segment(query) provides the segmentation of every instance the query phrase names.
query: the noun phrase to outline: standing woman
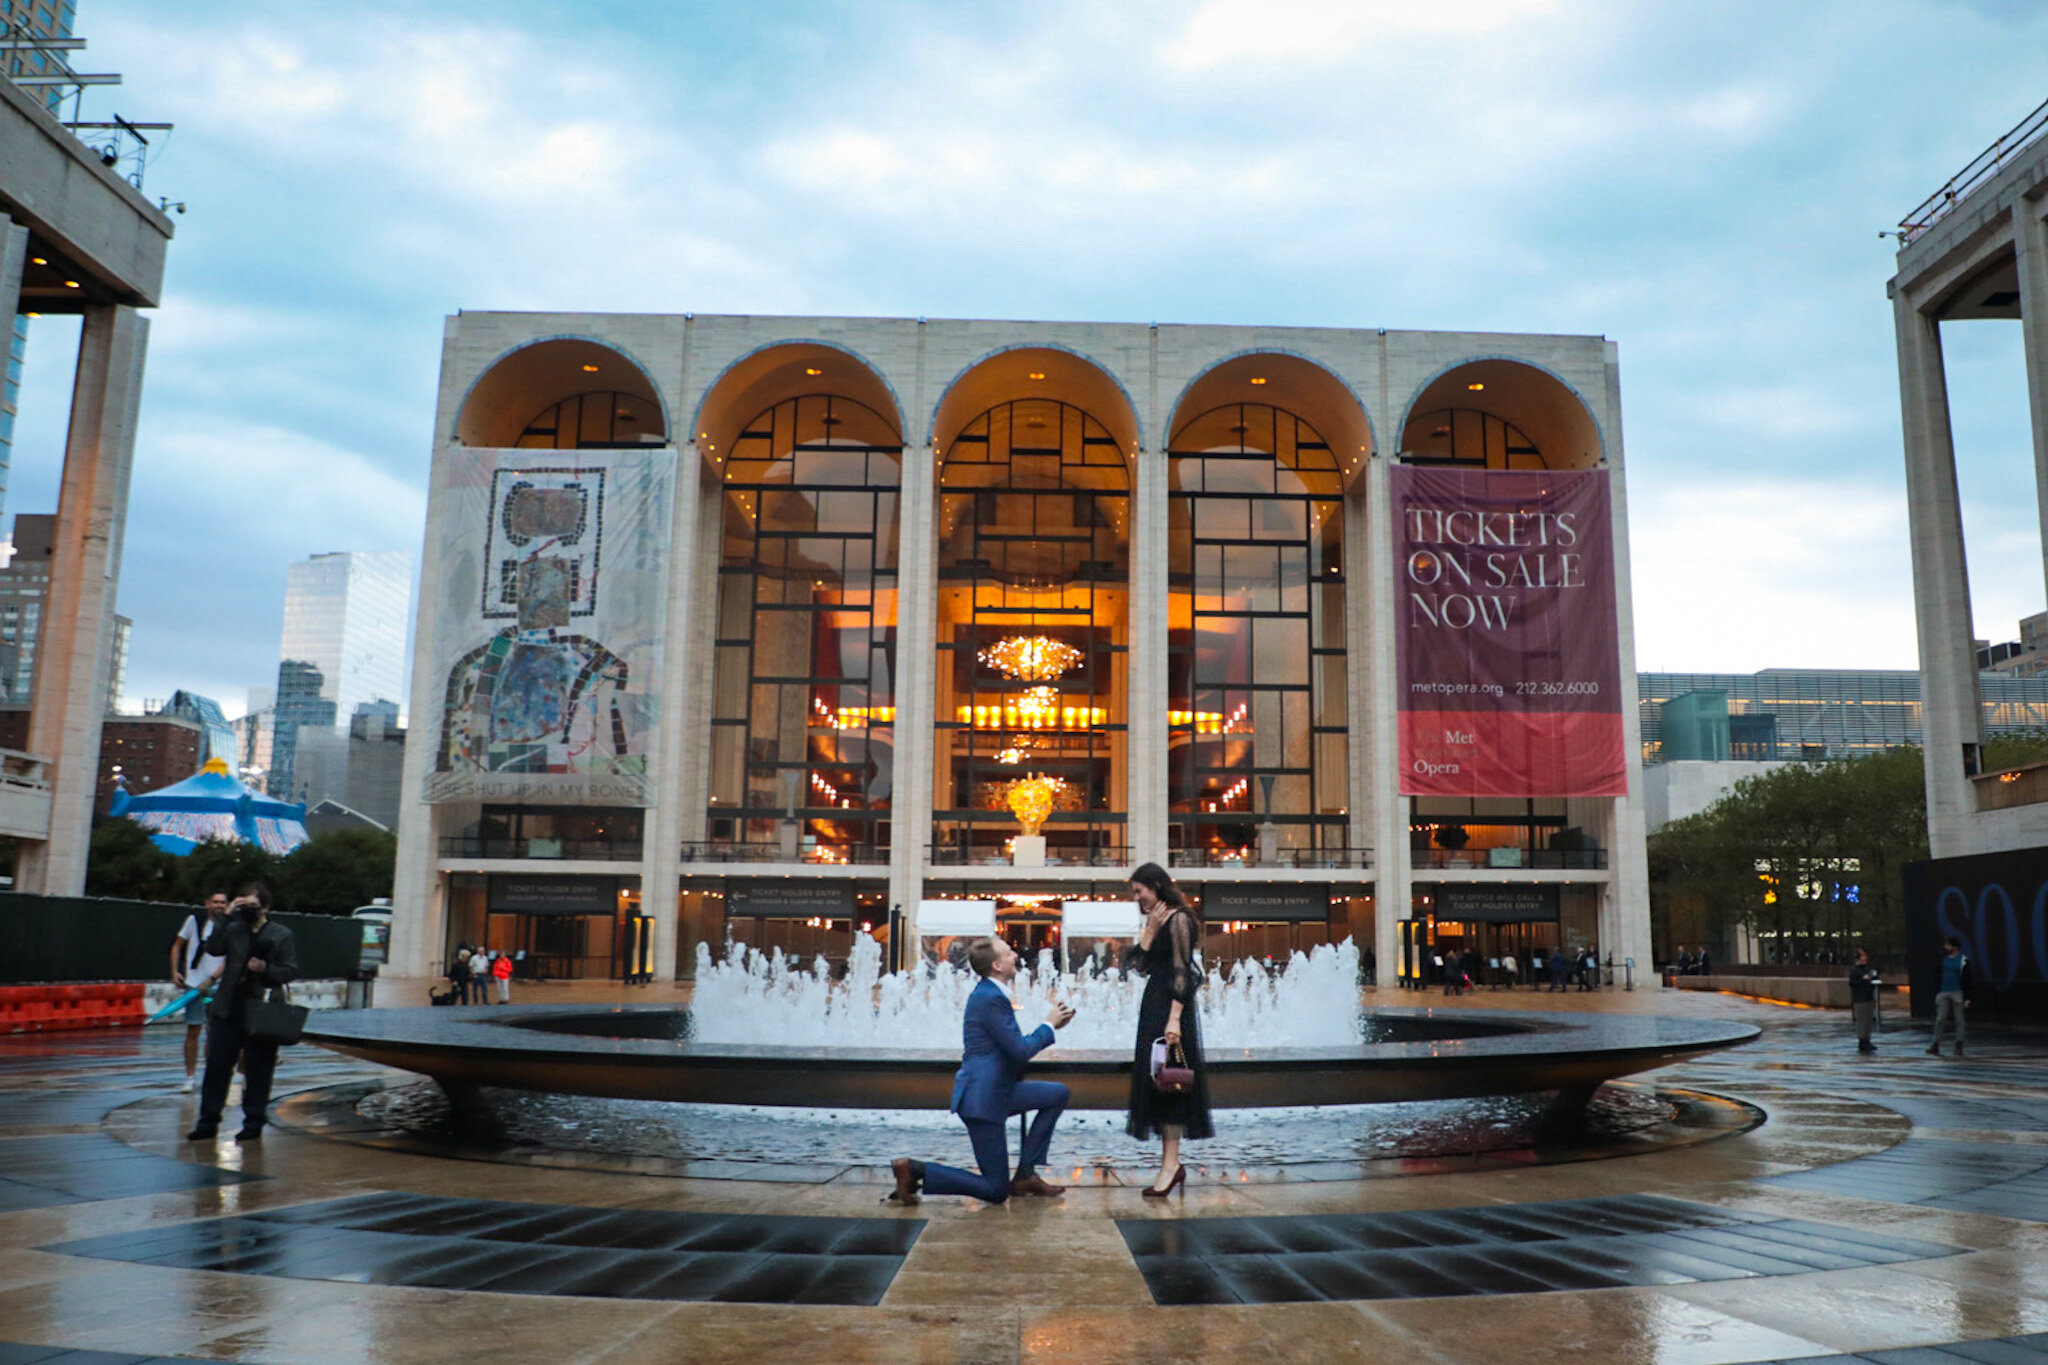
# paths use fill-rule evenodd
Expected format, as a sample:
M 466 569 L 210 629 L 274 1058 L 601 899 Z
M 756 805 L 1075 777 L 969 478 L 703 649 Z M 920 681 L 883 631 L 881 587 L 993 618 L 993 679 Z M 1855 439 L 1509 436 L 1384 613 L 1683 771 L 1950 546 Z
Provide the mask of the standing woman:
M 1196 1140 L 1214 1136 L 1200 1041 L 1196 993 L 1203 978 L 1194 960 L 1201 926 L 1166 870 L 1147 862 L 1132 873 L 1131 890 L 1144 921 L 1136 943 L 1127 956 L 1127 966 L 1145 976 L 1134 1054 L 1127 1132 L 1143 1141 L 1158 1133 L 1162 1143 L 1161 1170 L 1144 1195 L 1149 1198 L 1165 1197 L 1185 1180 L 1179 1149 L 1182 1139 Z M 1151 1057 L 1154 1041 L 1163 1037 L 1170 1045 L 1178 1043 L 1195 1078 L 1191 1091 L 1163 1094 L 1153 1087 Z

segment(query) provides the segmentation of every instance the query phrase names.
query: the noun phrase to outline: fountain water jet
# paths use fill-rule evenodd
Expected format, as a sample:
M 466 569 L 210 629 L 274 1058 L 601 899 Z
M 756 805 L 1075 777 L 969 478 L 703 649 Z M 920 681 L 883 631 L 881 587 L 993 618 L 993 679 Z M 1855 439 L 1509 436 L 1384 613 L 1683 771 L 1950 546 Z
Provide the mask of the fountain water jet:
M 857 935 L 844 978 L 833 981 L 821 959 L 809 973 L 791 970 L 779 949 L 768 954 L 734 943 L 721 961 L 699 944 L 689 1040 L 700 1044 L 766 1044 L 785 1047 L 958 1049 L 963 1009 L 976 978 L 956 967 L 883 974 L 880 945 L 865 933 Z M 1229 973 L 1209 970 L 1201 997 L 1201 1032 L 1207 1049 L 1334 1047 L 1356 1045 L 1367 1037 L 1367 1022 L 1358 1007 L 1359 956 L 1350 939 L 1296 953 L 1277 971 L 1243 960 Z M 1014 988 L 1021 1026 L 1032 1027 L 1058 998 L 1075 1006 L 1075 1019 L 1058 1034 L 1061 1050 L 1131 1051 L 1143 980 L 1089 959 L 1078 972 L 1059 974 L 1047 949 L 1032 969 L 1020 969 Z

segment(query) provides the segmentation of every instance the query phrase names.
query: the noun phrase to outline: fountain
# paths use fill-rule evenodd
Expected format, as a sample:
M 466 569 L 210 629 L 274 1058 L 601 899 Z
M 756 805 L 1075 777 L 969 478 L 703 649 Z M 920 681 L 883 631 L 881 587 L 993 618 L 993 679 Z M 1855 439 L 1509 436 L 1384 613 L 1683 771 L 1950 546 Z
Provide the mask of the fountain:
M 352 1011 L 316 1017 L 305 1036 L 327 1048 L 432 1077 L 462 1106 L 475 1103 L 478 1087 L 703 1104 L 838 1109 L 945 1109 L 959 1055 L 959 1019 L 971 978 L 949 966 L 884 975 L 878 945 L 862 935 L 843 980 L 793 970 L 778 956 L 735 947 L 719 962 L 702 948 L 692 1008 L 544 1006 Z M 1554 1092 L 1553 1122 L 1573 1119 L 1603 1082 L 1755 1039 L 1750 1025 L 1651 1016 L 1380 1010 L 1366 1017 L 1358 1007 L 1356 954 L 1349 943 L 1297 955 L 1276 973 L 1245 962 L 1228 974 L 1210 972 L 1202 1008 L 1212 1101 L 1219 1108 L 1354 1105 Z M 1045 956 L 1018 980 L 1026 1024 L 1057 994 L 1077 1005 L 1077 1019 L 1033 1066 L 1032 1076 L 1068 1084 L 1074 1109 L 1122 1109 L 1127 1101 L 1138 984 L 1111 970 L 1057 976 Z

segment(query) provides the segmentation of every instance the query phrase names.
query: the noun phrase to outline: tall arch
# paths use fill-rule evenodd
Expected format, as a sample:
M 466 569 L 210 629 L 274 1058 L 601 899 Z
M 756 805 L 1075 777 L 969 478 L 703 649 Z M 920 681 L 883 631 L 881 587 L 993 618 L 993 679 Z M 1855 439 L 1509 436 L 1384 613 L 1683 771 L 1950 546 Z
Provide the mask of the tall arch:
M 719 469 L 758 415 L 797 395 L 827 395 L 848 400 L 878 415 L 896 435 L 895 442 L 900 448 L 905 424 L 901 404 L 888 382 L 865 358 L 845 348 L 821 340 L 799 339 L 765 345 L 733 361 L 706 390 L 694 414 L 691 429 L 708 468 Z
M 1604 443 L 1597 418 L 1580 395 L 1554 373 L 1527 362 L 1504 358 L 1477 358 L 1450 366 L 1425 383 L 1408 405 L 1401 428 L 1400 454 L 1404 461 L 1502 469 L 1516 468 L 1569 470 L 1597 468 L 1604 455 Z
M 1176 424 L 1169 447 L 1168 664 L 1167 700 L 1169 840 L 1177 862 L 1197 865 L 1227 860 L 1321 866 L 1344 852 L 1350 843 L 1343 470 L 1330 442 L 1301 415 L 1270 404 L 1237 401 L 1194 414 Z
M 1125 845 L 1128 681 L 1130 473 L 1117 434 L 1089 409 L 1058 396 L 1004 398 L 950 430 L 940 471 L 938 523 L 933 861 L 999 861 L 1020 824 L 1008 800 L 1020 783 L 1039 777 L 1049 782 L 1053 808 L 1042 832 L 1051 862 L 1091 862 L 1120 855 Z
M 458 410 L 454 434 L 460 444 L 485 448 L 511 448 L 529 444 L 572 449 L 666 444 L 669 428 L 665 405 L 648 370 L 627 353 L 606 343 L 582 337 L 556 337 L 529 343 L 500 356 L 473 381 Z
M 1138 451 L 1143 438 L 1142 424 L 1127 390 L 1108 370 L 1083 354 L 1059 347 L 1021 346 L 998 350 L 968 365 L 950 381 L 933 411 L 930 438 L 942 455 L 950 446 L 953 434 L 1000 403 L 1020 398 L 1049 398 L 1071 404 L 1090 414 L 1109 441 L 1127 459 Z
M 890 415 L 836 393 L 811 393 L 783 398 L 741 422 L 721 460 L 722 525 L 715 619 L 708 827 L 713 845 L 764 860 L 846 863 L 883 861 L 890 844 L 895 771 L 899 509 L 902 438 Z

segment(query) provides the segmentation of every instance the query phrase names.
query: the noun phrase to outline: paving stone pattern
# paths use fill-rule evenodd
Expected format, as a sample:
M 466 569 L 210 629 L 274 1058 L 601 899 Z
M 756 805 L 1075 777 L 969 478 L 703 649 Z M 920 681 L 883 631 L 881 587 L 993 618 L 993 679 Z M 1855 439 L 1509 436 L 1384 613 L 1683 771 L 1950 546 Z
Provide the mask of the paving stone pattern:
M 186 1357 L 152 1356 L 0 1342 L 0 1365 L 156 1365 L 160 1362 L 176 1362 L 180 1365 L 225 1365 L 225 1363 Z
M 1771 1219 L 1655 1196 L 1625 1196 L 1400 1213 L 1117 1221 L 1157 1304 L 1170 1305 L 1448 1297 L 1672 1284 L 1857 1268 L 1960 1254 L 1959 1248 L 1792 1219 Z
M 202 1166 L 140 1151 L 104 1133 L 0 1138 L 0 1212 L 218 1186 L 265 1178 L 221 1168 Z
M 731 1302 L 873 1306 L 879 1303 L 925 1224 L 924 1220 L 706 1214 L 454 1199 L 410 1194 L 375 1194 L 54 1245 L 47 1251 L 152 1265 L 306 1279 L 527 1294 Z

